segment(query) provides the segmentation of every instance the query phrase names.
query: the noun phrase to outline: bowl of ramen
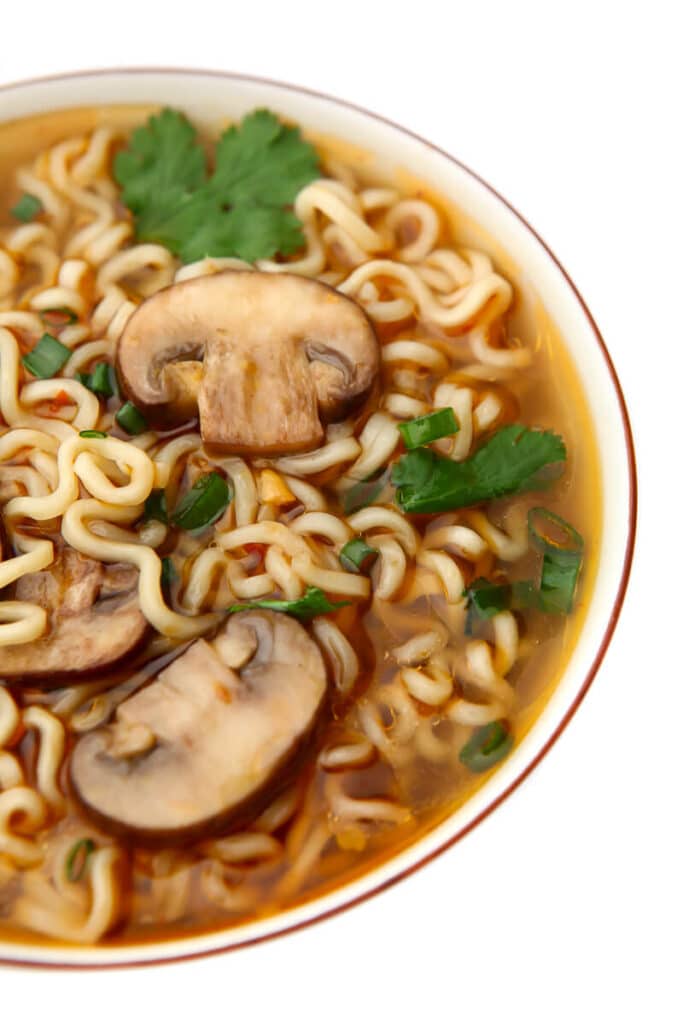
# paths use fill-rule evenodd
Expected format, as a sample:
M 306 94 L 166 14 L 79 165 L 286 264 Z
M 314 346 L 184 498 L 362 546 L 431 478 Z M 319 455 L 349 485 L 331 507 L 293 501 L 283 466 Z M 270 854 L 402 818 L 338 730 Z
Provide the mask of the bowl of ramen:
M 266 81 L 206 72 L 136 70 L 79 74 L 0 89 L 0 958 L 11 962 L 86 966 L 152 962 L 239 947 L 311 923 L 379 891 L 455 843 L 517 786 L 562 731 L 593 679 L 615 626 L 630 566 L 636 513 L 633 451 L 624 403 L 607 351 L 582 300 L 552 254 L 506 201 L 450 156 L 379 117 L 323 96 Z

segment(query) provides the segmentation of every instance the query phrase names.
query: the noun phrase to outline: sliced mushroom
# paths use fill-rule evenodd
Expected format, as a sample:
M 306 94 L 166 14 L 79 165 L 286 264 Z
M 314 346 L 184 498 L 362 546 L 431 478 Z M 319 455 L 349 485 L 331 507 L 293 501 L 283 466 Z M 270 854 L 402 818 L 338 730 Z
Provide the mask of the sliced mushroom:
M 31 643 L 5 646 L 0 653 L 0 677 L 29 680 L 46 687 L 62 685 L 65 677 L 108 668 L 132 653 L 142 642 L 148 632 L 148 625 L 139 607 L 137 596 L 138 572 L 131 567 L 120 565 L 106 566 L 66 546 L 58 554 L 56 561 L 46 570 L 26 575 L 18 580 L 14 589 L 15 599 L 40 605 L 48 611 L 49 627 L 46 635 Z
M 379 343 L 367 315 L 354 301 L 322 283 L 294 275 L 245 271 L 227 271 L 176 284 L 149 297 L 129 320 L 118 345 L 118 370 L 128 396 L 157 426 L 183 422 L 198 409 L 203 442 L 229 452 L 270 455 L 313 449 L 323 440 L 323 423 L 340 420 L 368 399 L 378 374 L 380 361 Z
M 287 780 L 314 727 L 326 695 L 326 670 L 318 647 L 299 623 L 283 614 L 260 610 L 233 614 L 213 640 L 198 639 L 144 689 L 118 706 L 115 721 L 86 735 L 76 744 L 71 761 L 71 781 L 82 804 L 106 829 L 152 843 L 195 839 L 240 823 L 259 812 Z

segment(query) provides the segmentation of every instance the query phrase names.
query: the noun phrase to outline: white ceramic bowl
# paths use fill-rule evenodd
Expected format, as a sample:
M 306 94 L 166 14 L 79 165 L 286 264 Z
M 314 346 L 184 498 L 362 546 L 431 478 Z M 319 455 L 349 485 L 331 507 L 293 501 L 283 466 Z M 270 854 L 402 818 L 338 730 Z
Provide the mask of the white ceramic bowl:
M 165 961 L 235 948 L 296 929 L 347 908 L 406 876 L 462 837 L 509 795 L 545 754 L 572 717 L 593 679 L 611 638 L 622 603 L 631 563 L 635 526 L 636 490 L 633 445 L 623 396 L 604 342 L 582 299 L 558 261 L 533 230 L 494 190 L 451 156 L 396 125 L 356 107 L 313 92 L 273 82 L 221 73 L 167 69 L 125 69 L 84 73 L 21 83 L 0 88 L 0 122 L 60 108 L 104 104 L 163 104 L 183 108 L 191 118 L 209 123 L 240 116 L 257 106 L 267 106 L 313 130 L 346 139 L 397 166 L 407 168 L 447 197 L 457 197 L 457 203 L 511 255 L 561 331 L 578 371 L 594 421 L 600 421 L 599 465 L 602 481 L 605 526 L 594 590 L 581 634 L 558 687 L 528 735 L 481 789 L 460 809 L 404 852 L 348 885 L 280 915 L 212 933 L 147 945 L 92 948 L 0 943 L 0 961 L 65 966 L 97 966 Z

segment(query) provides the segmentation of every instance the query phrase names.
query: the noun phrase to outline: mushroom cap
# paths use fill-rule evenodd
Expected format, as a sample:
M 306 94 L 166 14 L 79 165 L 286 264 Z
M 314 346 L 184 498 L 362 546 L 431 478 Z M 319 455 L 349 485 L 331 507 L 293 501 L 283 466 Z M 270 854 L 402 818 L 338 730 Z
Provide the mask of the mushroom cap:
M 48 569 L 21 577 L 15 585 L 15 599 L 41 605 L 48 612 L 49 626 L 47 634 L 32 643 L 6 646 L 0 652 L 0 677 L 29 681 L 46 688 L 63 685 L 66 677 L 109 668 L 138 649 L 150 629 L 139 607 L 137 592 L 138 572 L 130 566 L 116 565 L 106 566 L 65 546 Z
M 118 343 L 117 366 L 126 393 L 154 425 L 167 425 L 186 421 L 198 407 L 203 442 L 233 453 L 279 454 L 307 450 L 318 446 L 324 437 L 323 423 L 343 419 L 369 397 L 380 370 L 380 348 L 371 322 L 357 303 L 323 283 L 291 274 L 230 270 L 172 285 L 147 299 L 129 320 Z
M 193 840 L 244 820 L 249 813 L 258 813 L 282 785 L 314 727 L 326 695 L 326 673 L 320 651 L 305 629 L 291 617 L 262 609 L 233 614 L 212 640 L 198 639 L 145 688 L 119 705 L 114 721 L 80 738 L 72 754 L 70 771 L 73 787 L 83 806 L 107 829 L 148 843 Z

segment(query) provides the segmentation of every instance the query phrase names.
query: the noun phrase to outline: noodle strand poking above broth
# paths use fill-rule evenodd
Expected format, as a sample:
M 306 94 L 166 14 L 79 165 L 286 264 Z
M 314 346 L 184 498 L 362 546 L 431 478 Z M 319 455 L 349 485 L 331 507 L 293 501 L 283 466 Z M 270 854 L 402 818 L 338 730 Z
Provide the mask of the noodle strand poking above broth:
M 79 943 L 118 943 L 221 928 L 319 896 L 397 853 L 462 804 L 520 741 L 547 700 L 581 624 L 600 532 L 593 444 L 581 394 L 560 342 L 513 264 L 460 213 L 406 175 L 389 175 L 334 140 L 312 140 L 268 111 L 256 111 L 215 140 L 201 139 L 182 113 L 116 109 L 68 115 L 84 131 L 65 133 L 55 113 L 47 147 L 15 166 L 8 154 L 33 124 L 0 125 L 0 935 Z

